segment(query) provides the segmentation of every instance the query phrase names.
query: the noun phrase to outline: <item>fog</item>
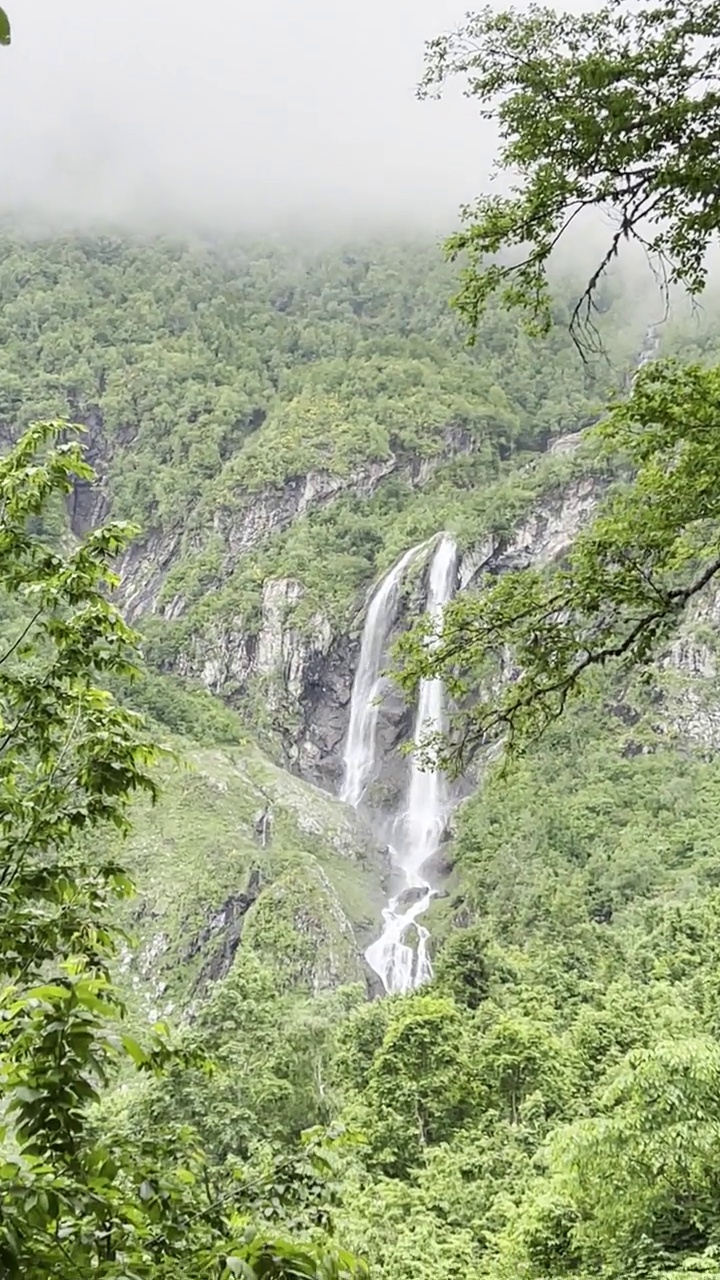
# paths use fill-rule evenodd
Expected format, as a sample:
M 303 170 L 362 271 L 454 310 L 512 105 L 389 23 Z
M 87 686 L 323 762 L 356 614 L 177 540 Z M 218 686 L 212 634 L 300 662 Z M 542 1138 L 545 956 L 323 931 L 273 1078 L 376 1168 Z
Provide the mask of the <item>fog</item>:
M 276 232 L 423 231 L 442 237 L 458 225 L 458 208 L 488 186 L 497 145 L 494 129 L 454 84 L 440 102 L 416 99 L 426 40 L 462 23 L 469 0 L 227 0 L 124 0 L 123 5 L 101 0 L 6 0 L 12 24 L 12 46 L 0 51 L 0 109 L 2 113 L 0 214 L 20 215 L 27 230 L 46 225 L 182 230 Z M 562 240 L 561 265 L 585 271 L 608 245 L 609 225 L 602 216 L 590 216 Z M 643 255 L 624 254 L 622 268 L 647 280 Z M 563 7 L 578 9 L 596 0 L 562 0 Z
M 459 0 L 273 0 L 125 0 L 121 5 L 102 0 L 7 0 L 14 35 L 11 48 L 0 50 L 2 206 L 35 208 L 66 220 L 197 221 L 246 226 L 383 222 L 449 229 L 459 204 L 474 195 L 487 177 L 494 149 L 493 136 L 473 105 L 456 92 L 441 102 L 419 102 L 415 96 L 425 40 L 460 23 L 467 5 Z

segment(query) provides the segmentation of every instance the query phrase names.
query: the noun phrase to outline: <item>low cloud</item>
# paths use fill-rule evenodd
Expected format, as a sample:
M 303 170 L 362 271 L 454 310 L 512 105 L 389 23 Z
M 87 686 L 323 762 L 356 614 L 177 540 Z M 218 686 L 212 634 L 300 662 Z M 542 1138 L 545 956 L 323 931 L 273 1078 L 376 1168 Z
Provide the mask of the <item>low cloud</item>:
M 360 5 L 331 0 L 135 0 L 118 5 L 98 0 L 7 0 L 13 24 L 13 45 L 0 53 L 2 204 L 31 207 L 67 219 L 207 221 L 253 227 L 377 221 L 450 229 L 459 203 L 475 194 L 488 171 L 495 146 L 474 105 L 455 93 L 442 103 L 417 102 L 414 90 L 422 69 L 424 41 L 462 20 L 464 0 L 364 0 Z

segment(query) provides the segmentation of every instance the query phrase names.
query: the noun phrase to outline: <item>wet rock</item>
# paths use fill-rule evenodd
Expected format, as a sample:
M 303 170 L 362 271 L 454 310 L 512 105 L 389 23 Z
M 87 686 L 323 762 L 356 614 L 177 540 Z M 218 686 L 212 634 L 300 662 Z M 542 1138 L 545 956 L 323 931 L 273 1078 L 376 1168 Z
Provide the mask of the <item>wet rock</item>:
M 361 641 L 357 634 L 336 636 L 332 641 L 326 654 L 310 654 L 306 668 L 306 676 L 299 707 L 300 720 L 295 761 L 298 772 L 304 777 L 335 793 L 339 790 L 343 771 L 342 751 L 348 723 L 353 679 Z
M 254 829 L 256 838 L 262 848 L 266 848 L 270 843 L 272 836 L 272 817 L 269 806 L 266 805 L 265 808 L 257 812 L 254 818 Z
M 404 890 L 399 896 L 397 900 L 397 910 L 399 914 L 404 913 L 419 902 L 427 897 L 428 890 L 420 887 L 412 887 Z
M 228 973 L 239 945 L 247 913 L 260 894 L 260 872 L 256 869 L 251 873 L 244 891 L 229 896 L 219 909 L 215 911 L 209 921 L 190 941 L 181 955 L 181 962 L 187 963 L 200 954 L 204 957 L 195 985 L 196 992 L 223 977 Z

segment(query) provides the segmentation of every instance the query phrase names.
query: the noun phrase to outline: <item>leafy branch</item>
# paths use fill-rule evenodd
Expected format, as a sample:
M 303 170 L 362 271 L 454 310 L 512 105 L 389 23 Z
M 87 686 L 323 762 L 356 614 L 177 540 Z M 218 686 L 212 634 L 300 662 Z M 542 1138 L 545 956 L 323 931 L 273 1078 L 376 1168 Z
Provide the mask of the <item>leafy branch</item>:
M 482 116 L 498 123 L 501 141 L 497 171 L 519 176 L 507 196 L 485 194 L 461 211 L 465 226 L 446 242 L 448 256 L 466 260 L 456 303 L 473 333 L 490 297 L 498 291 L 504 304 L 525 309 L 536 332 L 546 333 L 551 319 L 547 269 L 550 257 L 577 217 L 596 211 L 615 225 L 572 315 L 572 330 L 583 353 L 592 341 L 592 313 L 597 286 L 626 241 L 636 240 L 654 263 L 665 291 L 676 280 L 696 295 L 705 283 L 705 252 L 720 223 L 714 168 L 720 137 L 720 46 L 715 38 L 720 22 L 719 0 L 697 0 L 692 4 L 661 0 L 649 6 L 608 1 L 599 11 L 579 14 L 562 13 L 534 4 L 523 12 L 482 9 L 451 34 L 429 41 L 419 96 L 437 96 L 450 78 L 463 79 L 467 95 L 479 102 Z
M 650 365 L 638 375 L 629 402 L 617 405 L 593 433 L 607 455 L 624 457 L 633 483 L 620 482 L 603 498 L 600 492 L 594 517 L 573 544 L 564 562 L 546 571 L 528 569 L 484 579 L 473 593 L 457 598 L 446 612 L 440 643 L 434 648 L 426 646 L 427 622 L 422 622 L 400 643 L 403 685 L 412 689 L 422 677 L 443 677 L 459 706 L 450 738 L 440 744 L 439 759 L 444 766 L 459 771 L 477 748 L 506 735 L 510 750 L 521 751 L 563 713 L 568 699 L 582 693 L 591 670 L 609 665 L 646 667 L 693 600 L 708 588 L 720 572 L 720 495 L 715 478 L 720 472 L 720 371 L 678 366 L 668 362 Z

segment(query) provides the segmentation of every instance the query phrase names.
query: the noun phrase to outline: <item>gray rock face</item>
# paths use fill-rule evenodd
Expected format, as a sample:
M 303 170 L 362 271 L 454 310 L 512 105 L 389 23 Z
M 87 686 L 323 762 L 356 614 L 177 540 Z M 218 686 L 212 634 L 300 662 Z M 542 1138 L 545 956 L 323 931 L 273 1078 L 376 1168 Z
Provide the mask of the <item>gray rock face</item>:
M 302 632 L 292 624 L 292 613 L 305 594 L 302 584 L 293 579 L 281 578 L 266 581 L 263 590 L 260 627 L 257 633 L 251 636 L 231 626 L 218 629 L 212 637 L 212 642 L 202 661 L 199 648 L 189 655 L 185 672 L 198 671 L 207 688 L 218 694 L 231 685 L 242 685 L 252 674 L 261 680 L 272 710 L 283 702 L 298 703 L 305 687 L 307 667 L 316 655 L 323 657 L 327 654 L 332 640 L 330 625 L 322 613 L 316 613 Z
M 392 454 L 386 461 L 365 464 L 344 475 L 318 471 L 288 480 L 282 488 L 273 487 L 255 495 L 245 494 L 239 509 L 217 511 L 214 520 L 214 530 L 227 548 L 229 565 L 265 541 L 272 534 L 284 531 L 296 519 L 309 509 L 324 506 L 348 490 L 360 496 L 370 496 L 385 477 L 398 470 L 399 465 L 396 457 Z
M 261 887 L 259 874 L 256 870 L 251 873 L 244 891 L 229 896 L 216 913 L 197 934 L 188 941 L 181 959 L 186 962 L 199 954 L 204 958 L 196 982 L 196 990 L 201 993 L 209 984 L 225 976 L 229 971 L 239 944 L 246 914 L 259 895 Z
M 563 493 L 539 505 L 537 509 L 520 524 L 508 540 L 485 539 L 478 547 L 470 549 L 462 558 L 459 573 L 460 590 L 465 589 L 473 584 L 481 572 L 499 573 L 525 568 L 531 565 L 542 567 L 551 563 L 567 551 L 580 530 L 588 523 L 604 490 L 599 482 L 591 478 L 585 478 L 568 487 Z
M 665 663 L 684 674 L 698 676 L 708 680 L 715 679 L 718 674 L 718 662 L 716 649 L 709 641 L 709 634 L 717 634 L 720 629 L 720 584 L 711 584 L 704 594 L 699 597 L 690 611 L 686 622 L 671 646 Z
M 130 621 L 135 622 L 144 615 L 158 613 L 158 598 L 168 573 L 176 561 L 183 540 L 182 529 L 172 533 L 152 532 L 144 538 L 133 542 L 127 550 L 119 559 L 116 568 L 121 580 L 118 596 L 124 613 Z M 163 616 L 171 618 L 179 616 L 184 608 L 184 602 L 176 599 L 169 608 L 161 610 Z
M 304 777 L 334 792 L 339 785 L 342 768 L 342 745 L 347 726 L 352 685 L 362 626 L 362 615 L 357 616 L 348 631 L 335 635 L 328 619 L 320 610 L 303 619 L 301 628 L 294 620 L 305 593 L 301 581 L 289 578 L 268 580 L 263 587 L 260 625 L 249 632 L 240 616 L 211 623 L 192 640 L 177 665 L 178 673 L 200 678 L 210 691 L 240 702 L 251 693 L 253 704 L 282 731 L 285 762 Z M 282 529 L 313 502 L 323 503 L 354 484 L 356 492 L 373 492 L 382 479 L 398 466 L 396 458 L 344 477 L 312 474 L 276 492 L 257 495 L 237 520 L 221 513 L 215 521 L 215 533 L 225 540 L 228 568 L 271 533 Z M 168 605 L 157 600 L 169 568 L 180 550 L 179 537 L 151 535 L 141 547 L 132 547 L 120 565 L 124 580 L 124 606 L 131 618 L 148 611 L 167 617 L 182 617 L 185 603 L 176 596 Z M 381 783 L 397 787 L 407 768 L 395 750 L 409 733 L 409 712 L 396 688 L 387 681 L 387 697 L 380 716 L 379 735 L 386 757 L 393 762 Z M 403 613 L 391 641 L 401 633 L 406 615 L 420 612 L 425 592 L 420 578 L 405 596 Z M 422 479 L 436 463 L 432 460 L 408 463 L 409 470 Z M 460 449 L 470 447 L 461 435 L 449 439 L 449 447 Z
M 85 480 L 76 479 L 72 490 L 67 499 L 67 507 L 72 531 L 80 537 L 108 520 L 110 512 L 110 504 L 107 488 L 107 474 L 110 458 L 110 449 L 99 409 L 84 414 L 85 435 L 82 440 L 86 459 L 96 472 L 98 480 L 91 484 Z M 126 447 L 131 443 L 133 433 L 130 429 L 117 435 L 117 446 Z
M 676 686 L 672 679 L 666 696 L 665 719 L 684 738 L 704 750 L 712 753 L 720 749 L 720 689 L 717 645 L 716 641 L 720 634 L 720 583 L 711 583 L 691 607 L 687 618 L 660 664 L 665 671 L 676 677 Z
M 298 741 L 295 745 L 294 764 L 303 776 L 334 792 L 339 791 L 342 775 L 342 748 L 348 724 L 353 677 L 359 651 L 359 637 L 355 634 L 342 634 L 333 638 L 326 654 L 314 653 L 306 665 L 306 676 L 298 706 L 300 720 Z

